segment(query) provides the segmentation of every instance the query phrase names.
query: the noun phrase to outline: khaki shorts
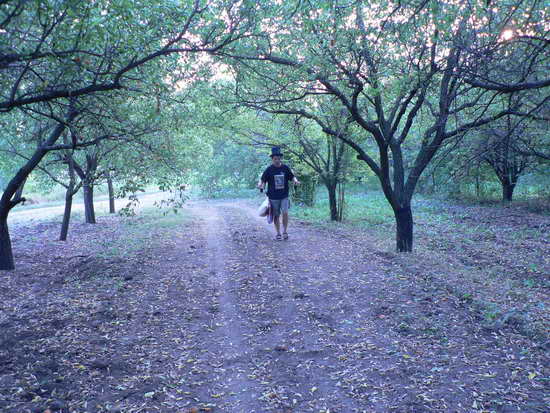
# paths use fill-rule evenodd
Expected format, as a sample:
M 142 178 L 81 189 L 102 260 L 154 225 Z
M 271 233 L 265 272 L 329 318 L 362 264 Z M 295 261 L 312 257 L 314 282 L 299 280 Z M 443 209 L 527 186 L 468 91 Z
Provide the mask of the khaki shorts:
M 282 212 L 283 213 L 287 213 L 290 207 L 290 203 L 288 197 L 287 198 L 281 199 L 270 199 L 270 200 L 272 211 L 273 216 L 280 216 Z

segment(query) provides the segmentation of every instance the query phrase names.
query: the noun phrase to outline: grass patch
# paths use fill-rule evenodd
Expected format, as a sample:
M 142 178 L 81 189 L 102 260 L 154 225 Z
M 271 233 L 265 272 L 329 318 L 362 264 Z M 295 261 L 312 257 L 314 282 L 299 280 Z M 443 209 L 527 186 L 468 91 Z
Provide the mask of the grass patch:
M 474 222 L 466 226 L 459 219 L 467 217 L 468 213 L 464 211 L 464 217 L 457 214 L 459 208 L 472 207 L 477 206 L 502 211 L 504 207 L 512 207 L 520 213 L 527 211 L 545 215 L 550 214 L 550 199 L 543 198 L 519 199 L 509 205 L 504 205 L 500 202 L 464 201 L 466 200 L 447 199 L 419 194 L 415 194 L 412 201 L 412 212 L 415 223 L 430 224 L 446 224 L 455 229 L 462 228 L 462 231 L 479 234 L 485 229 Z M 344 212 L 344 224 L 369 228 L 384 228 L 396 224 L 393 212 L 383 193 L 378 190 L 370 190 L 366 191 L 364 187 L 351 187 L 346 196 L 346 204 Z M 315 206 L 310 207 L 294 203 L 292 214 L 297 218 L 309 222 L 319 224 L 325 224 L 330 222 L 330 210 L 328 197 L 325 188 L 320 188 L 317 193 Z M 453 209 L 453 214 L 449 213 L 449 209 Z
M 344 211 L 344 221 L 353 224 L 360 223 L 369 226 L 373 226 L 385 224 L 391 224 L 394 220 L 393 212 L 382 194 L 377 192 L 361 193 L 352 193 L 347 196 L 346 207 Z M 329 201 L 325 191 L 318 193 L 315 205 L 311 207 L 297 204 L 293 206 L 293 215 L 299 219 L 310 222 L 317 223 L 325 223 L 330 221 L 330 212 Z
M 350 225 L 371 228 L 381 227 L 385 228 L 388 226 L 394 225 L 395 221 L 394 213 L 382 192 L 378 191 L 357 191 L 347 194 L 345 210 L 344 211 L 344 223 Z M 415 220 L 434 222 L 450 222 L 451 216 L 444 212 L 445 202 L 437 199 L 427 198 L 417 195 L 413 201 L 413 216 Z M 313 207 L 309 207 L 302 205 L 294 205 L 293 215 L 299 219 L 318 224 L 325 223 L 330 221 L 330 210 L 328 198 L 325 191 L 318 193 L 316 202 Z
M 478 197 L 474 192 L 469 192 L 449 195 L 448 199 L 455 204 L 465 206 L 507 207 L 511 207 L 520 208 L 530 212 L 545 215 L 550 215 L 550 194 L 546 188 L 532 187 L 529 189 L 526 188 L 522 191 L 515 190 L 512 203 L 503 202 L 499 186 L 499 190 L 489 194 L 483 194 Z
M 166 230 L 174 229 L 190 218 L 188 211 L 181 209 L 176 212 L 171 209 L 160 209 L 156 207 L 147 207 L 140 209 L 135 217 L 125 217 L 123 222 L 124 228 L 127 228 L 131 232 L 135 232 L 140 231 L 144 233 L 161 229 Z
M 258 193 L 258 189 L 244 188 L 221 188 L 217 189 L 199 188 L 193 188 L 186 194 L 192 199 L 245 199 L 252 198 L 256 197 Z
M 173 232 L 185 222 L 189 220 L 190 216 L 188 212 L 184 210 L 175 213 L 171 210 L 164 210 L 154 207 L 148 207 L 140 210 L 136 216 L 128 217 L 123 217 L 120 226 L 120 235 L 117 239 L 103 240 L 101 244 L 103 248 L 101 254 L 103 258 L 111 258 L 120 257 L 125 259 L 134 257 L 145 249 L 148 249 L 171 237 Z

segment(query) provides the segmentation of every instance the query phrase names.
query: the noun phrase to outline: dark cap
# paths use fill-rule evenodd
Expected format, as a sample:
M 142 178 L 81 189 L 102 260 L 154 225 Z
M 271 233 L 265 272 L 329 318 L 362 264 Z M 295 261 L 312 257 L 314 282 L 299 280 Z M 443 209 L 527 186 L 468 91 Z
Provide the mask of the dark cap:
M 280 147 L 272 147 L 271 149 L 271 153 L 270 157 L 273 158 L 273 156 L 278 156 L 282 157 L 283 155 L 281 151 Z

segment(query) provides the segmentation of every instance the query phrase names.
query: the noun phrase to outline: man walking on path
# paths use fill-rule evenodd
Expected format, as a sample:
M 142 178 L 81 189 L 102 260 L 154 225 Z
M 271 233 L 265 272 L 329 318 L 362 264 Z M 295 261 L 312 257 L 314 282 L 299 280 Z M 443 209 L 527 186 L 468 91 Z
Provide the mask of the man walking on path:
M 298 180 L 294 175 L 290 168 L 282 163 L 282 154 L 279 147 L 274 147 L 271 154 L 272 164 L 264 171 L 258 184 L 258 187 L 263 190 L 267 182 L 268 188 L 267 194 L 272 210 L 274 220 L 274 224 L 277 234 L 275 240 L 288 239 L 288 235 L 287 231 L 288 225 L 288 210 L 290 206 L 288 197 L 289 193 L 289 181 L 291 181 L 296 185 L 300 184 Z M 280 225 L 280 217 L 282 213 L 283 234 L 281 238 Z

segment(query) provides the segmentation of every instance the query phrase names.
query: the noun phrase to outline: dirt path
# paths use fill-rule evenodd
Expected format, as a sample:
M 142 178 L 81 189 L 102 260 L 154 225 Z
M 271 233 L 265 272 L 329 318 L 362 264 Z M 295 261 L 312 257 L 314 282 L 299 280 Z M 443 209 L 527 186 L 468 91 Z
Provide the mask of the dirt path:
M 402 275 L 375 246 L 359 246 L 353 238 L 342 238 L 333 233 L 295 225 L 289 242 L 273 242 L 271 229 L 245 204 L 226 203 L 213 206 L 200 205 L 196 208 L 208 221 L 209 245 L 225 268 L 220 284 L 225 288 L 220 297 L 221 313 L 228 312 L 228 318 L 235 320 L 227 337 L 244 348 L 242 356 L 250 359 L 248 377 L 256 380 L 241 384 L 248 394 L 259 394 L 266 404 L 261 411 L 331 412 L 396 411 L 515 411 L 545 411 L 546 405 L 542 391 L 546 382 L 529 379 L 529 373 L 544 376 L 544 353 L 525 355 L 528 341 L 514 335 L 485 331 L 460 301 L 419 274 Z M 518 372 L 527 370 L 531 372 L 518 376 Z
M 204 219 L 208 254 L 209 255 L 210 281 L 217 292 L 217 305 L 213 308 L 218 315 L 214 322 L 217 328 L 217 335 L 212 342 L 218 345 L 216 352 L 221 364 L 221 373 L 218 385 L 221 391 L 217 394 L 229 400 L 229 405 L 224 406 L 228 411 L 259 412 L 263 411 L 259 398 L 259 390 L 249 377 L 253 370 L 250 365 L 253 356 L 246 340 L 247 336 L 251 331 L 249 323 L 242 315 L 238 308 L 236 295 L 234 289 L 235 280 L 228 268 L 231 257 L 231 249 L 226 238 L 227 232 L 226 224 L 215 208 L 198 208 L 193 211 Z
M 160 231 L 152 235 L 160 244 L 140 252 L 136 258 L 114 263 L 95 260 L 73 248 L 65 252 L 59 243 L 50 245 L 48 232 L 33 235 L 26 248 L 36 248 L 34 267 L 24 266 L 14 273 L 1 275 L 0 338 L 0 410 L 8 412 L 43 412 L 48 405 L 53 411 L 72 412 L 294 413 L 425 412 L 548 412 L 548 364 L 546 349 L 510 328 L 488 331 L 466 305 L 425 274 L 405 271 L 385 252 L 351 234 L 318 229 L 292 221 L 289 242 L 273 242 L 273 231 L 246 202 L 193 202 L 186 212 L 192 216 L 169 238 Z M 116 227 L 111 223 L 108 234 L 101 226 L 86 230 L 90 240 L 116 236 Z M 79 261 L 62 260 L 65 254 L 87 257 Z

